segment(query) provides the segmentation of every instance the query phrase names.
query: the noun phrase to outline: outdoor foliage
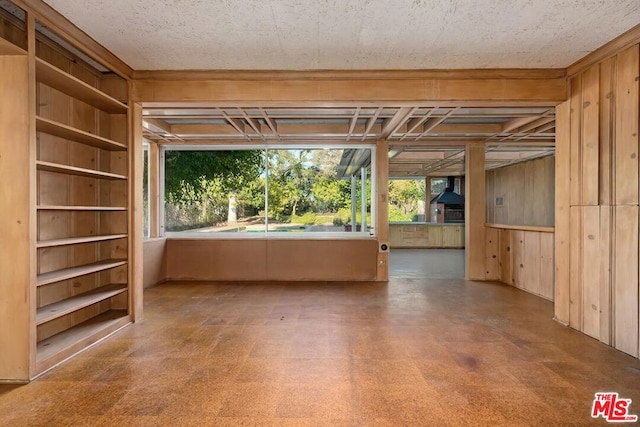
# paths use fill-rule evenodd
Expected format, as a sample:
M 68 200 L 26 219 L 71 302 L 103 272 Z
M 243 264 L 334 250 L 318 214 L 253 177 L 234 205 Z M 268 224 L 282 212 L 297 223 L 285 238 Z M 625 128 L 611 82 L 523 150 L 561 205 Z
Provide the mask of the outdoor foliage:
M 413 180 L 391 180 L 389 184 L 389 222 L 395 222 L 416 221 L 419 210 L 419 202 L 425 203 L 426 199 L 426 188 L 425 181 L 421 179 L 419 180 L 411 179 Z
M 318 149 L 267 150 L 266 160 L 263 150 L 193 152 L 194 151 L 168 151 L 165 156 L 165 225 L 168 231 L 175 231 L 225 225 L 229 208 L 230 196 L 234 194 L 237 205 L 237 215 L 239 220 L 257 223 L 264 221 L 265 201 L 265 185 L 268 184 L 268 215 L 270 222 L 298 224 L 309 226 L 341 226 L 351 222 L 351 180 L 337 178 L 338 168 L 343 150 L 339 149 L 322 150 Z M 360 197 L 361 187 L 358 181 L 357 192 L 357 222 L 360 223 Z M 366 186 L 368 206 L 370 203 L 370 178 Z M 268 183 L 266 181 L 268 166 Z

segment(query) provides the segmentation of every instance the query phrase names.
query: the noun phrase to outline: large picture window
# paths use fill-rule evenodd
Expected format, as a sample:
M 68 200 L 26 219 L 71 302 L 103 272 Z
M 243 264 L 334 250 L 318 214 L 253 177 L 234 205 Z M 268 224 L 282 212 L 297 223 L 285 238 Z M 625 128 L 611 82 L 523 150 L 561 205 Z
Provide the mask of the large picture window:
M 361 237 L 374 235 L 373 182 L 371 178 L 375 170 L 372 161 L 375 157 L 371 145 L 363 148 L 331 147 L 301 147 L 252 148 L 234 149 L 212 147 L 206 151 L 196 147 L 184 147 L 166 148 L 164 154 L 164 228 L 168 234 L 183 233 L 202 236 L 232 236 L 259 237 L 268 234 L 284 237 L 300 236 L 303 232 L 320 236 L 328 235 Z

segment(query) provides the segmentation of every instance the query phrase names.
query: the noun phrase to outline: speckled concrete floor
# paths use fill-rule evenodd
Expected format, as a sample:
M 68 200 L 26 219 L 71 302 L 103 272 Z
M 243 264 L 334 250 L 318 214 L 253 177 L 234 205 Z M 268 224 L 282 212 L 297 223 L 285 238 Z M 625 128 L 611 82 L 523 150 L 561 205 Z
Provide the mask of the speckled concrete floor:
M 465 251 L 458 249 L 391 249 L 389 257 L 389 268 L 390 276 L 396 278 L 418 278 L 439 279 L 464 278 L 464 257 Z
M 545 426 L 607 424 L 589 417 L 594 392 L 615 391 L 632 400 L 631 411 L 640 414 L 640 362 L 552 321 L 552 303 L 505 285 L 466 282 L 460 279 L 435 280 L 394 278 L 388 283 L 168 283 L 146 290 L 146 321 L 131 326 L 25 386 L 0 386 L 0 426 L 113 426 L 117 425 L 182 426 L 270 425 L 277 426 L 405 426 L 536 425 Z

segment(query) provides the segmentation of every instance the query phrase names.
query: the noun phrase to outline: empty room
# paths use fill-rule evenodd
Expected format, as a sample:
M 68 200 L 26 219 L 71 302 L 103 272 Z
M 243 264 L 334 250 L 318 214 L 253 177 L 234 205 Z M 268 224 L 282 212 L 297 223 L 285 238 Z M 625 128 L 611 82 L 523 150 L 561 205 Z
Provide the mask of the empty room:
M 640 411 L 640 252 L 639 241 L 640 3 L 636 0 L 501 1 L 373 1 L 0 0 L 0 424 L 9 426 L 108 425 L 438 426 L 447 425 L 599 425 L 636 422 Z

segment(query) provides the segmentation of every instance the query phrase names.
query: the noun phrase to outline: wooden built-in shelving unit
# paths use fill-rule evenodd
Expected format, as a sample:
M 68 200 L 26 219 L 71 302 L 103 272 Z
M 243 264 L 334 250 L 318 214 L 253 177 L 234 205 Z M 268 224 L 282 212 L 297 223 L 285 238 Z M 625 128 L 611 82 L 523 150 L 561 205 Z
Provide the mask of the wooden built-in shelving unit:
M 111 56 L 92 55 L 87 47 L 77 45 L 77 39 L 57 43 L 66 33 L 49 25 L 37 26 L 37 15 L 26 14 L 23 22 L 0 15 L 0 149 L 3 165 L 0 169 L 0 181 L 10 183 L 0 195 L 0 234 L 4 239 L 0 249 L 0 267 L 5 285 L 0 287 L 0 324 L 11 324 L 11 328 L 0 335 L 0 381 L 26 382 L 133 321 L 131 248 L 130 163 L 129 76 L 123 76 L 107 70 L 122 70 L 122 64 L 109 64 Z M 52 38 L 38 30 L 45 27 L 58 35 Z

